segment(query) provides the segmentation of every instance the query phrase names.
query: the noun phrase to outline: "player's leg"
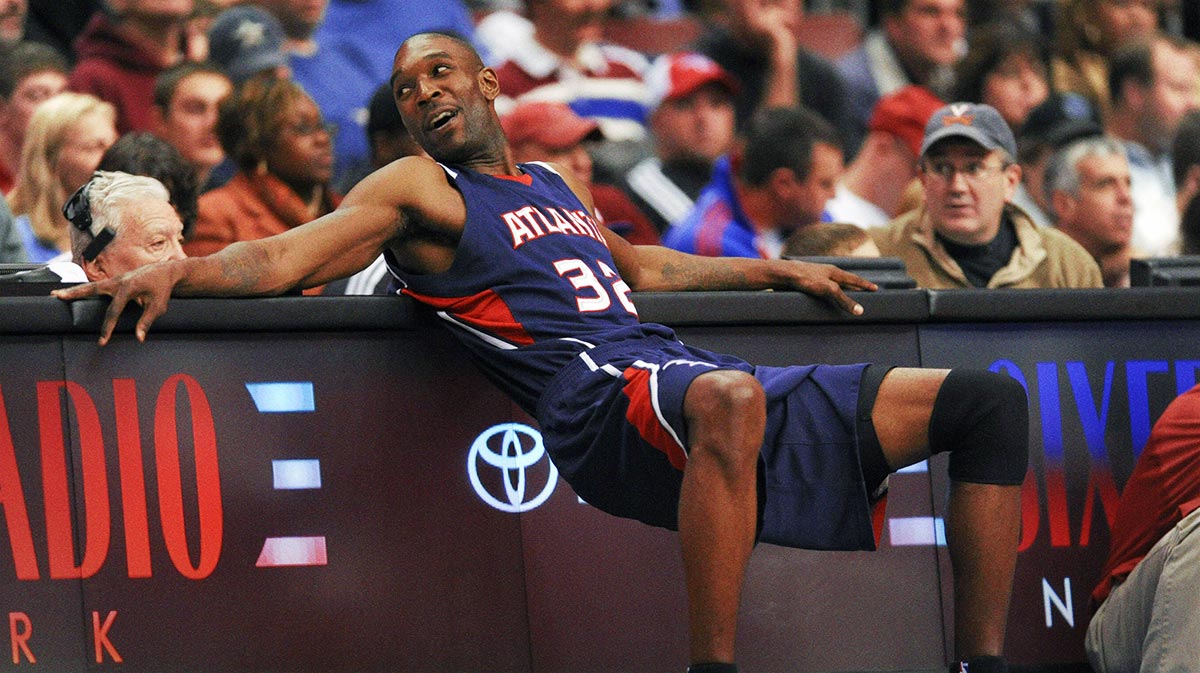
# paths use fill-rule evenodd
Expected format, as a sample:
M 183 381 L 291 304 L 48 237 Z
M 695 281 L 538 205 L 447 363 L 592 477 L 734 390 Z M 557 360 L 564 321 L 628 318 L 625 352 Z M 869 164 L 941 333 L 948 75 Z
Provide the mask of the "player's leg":
M 874 428 L 889 468 L 893 470 L 921 461 L 934 452 L 949 451 L 951 455 L 950 475 L 952 482 L 946 524 L 947 539 L 954 573 L 955 601 L 955 653 L 959 659 L 1001 655 L 1018 544 L 1020 520 L 1020 485 L 1025 473 L 1027 458 L 1027 404 L 1022 387 L 1011 379 L 986 372 L 909 369 L 893 369 L 880 385 L 872 412 Z
M 691 663 L 733 662 L 736 622 L 744 573 L 754 542 L 757 520 L 757 463 L 765 425 L 765 399 L 762 388 L 752 376 L 739 371 L 723 370 L 701 374 L 689 385 L 683 405 L 687 428 L 689 454 L 680 496 L 679 525 L 689 606 Z

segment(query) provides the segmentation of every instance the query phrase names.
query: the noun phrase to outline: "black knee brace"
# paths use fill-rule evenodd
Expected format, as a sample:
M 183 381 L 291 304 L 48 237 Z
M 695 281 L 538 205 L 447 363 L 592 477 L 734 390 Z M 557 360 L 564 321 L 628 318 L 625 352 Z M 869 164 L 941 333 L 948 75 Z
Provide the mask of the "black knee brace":
M 1028 463 L 1028 403 L 1024 388 L 1011 377 L 980 370 L 955 370 L 948 374 L 938 392 L 931 415 L 929 431 L 930 448 L 933 453 L 950 452 L 948 475 L 956 481 L 1003 485 L 1017 485 L 1023 483 Z

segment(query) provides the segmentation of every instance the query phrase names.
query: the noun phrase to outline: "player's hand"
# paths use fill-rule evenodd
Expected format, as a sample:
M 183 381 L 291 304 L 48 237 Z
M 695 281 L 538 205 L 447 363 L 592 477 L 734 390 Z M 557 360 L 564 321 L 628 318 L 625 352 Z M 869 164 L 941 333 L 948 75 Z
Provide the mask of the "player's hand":
M 135 335 L 139 341 L 144 341 L 150 325 L 165 312 L 176 280 L 171 263 L 160 262 L 142 267 L 119 277 L 88 283 L 53 291 L 52 295 L 64 300 L 71 300 L 102 296 L 112 297 L 101 327 L 99 343 L 102 347 L 110 340 L 118 319 L 129 302 L 133 301 L 142 307 L 142 313 L 136 324 Z
M 786 260 L 788 276 L 794 289 L 825 299 L 854 315 L 862 315 L 864 310 L 861 304 L 849 297 L 845 291 L 877 291 L 878 285 L 855 274 L 841 269 L 833 265 L 812 263 L 795 260 Z

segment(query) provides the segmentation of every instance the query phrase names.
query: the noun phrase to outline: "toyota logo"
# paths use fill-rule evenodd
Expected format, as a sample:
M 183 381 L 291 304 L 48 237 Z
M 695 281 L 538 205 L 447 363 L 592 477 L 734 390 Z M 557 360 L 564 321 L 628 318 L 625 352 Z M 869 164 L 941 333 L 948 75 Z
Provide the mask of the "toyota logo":
M 526 502 L 527 484 L 527 470 L 541 461 L 546 452 L 541 434 L 533 428 L 519 423 L 507 423 L 494 426 L 482 433 L 474 440 L 467 459 L 470 481 L 478 496 L 490 506 L 503 512 L 517 513 L 529 511 L 543 504 L 554 491 L 559 473 L 551 461 L 545 484 L 536 496 Z M 504 491 L 503 500 L 492 494 L 480 481 L 478 469 L 481 461 L 499 470 Z

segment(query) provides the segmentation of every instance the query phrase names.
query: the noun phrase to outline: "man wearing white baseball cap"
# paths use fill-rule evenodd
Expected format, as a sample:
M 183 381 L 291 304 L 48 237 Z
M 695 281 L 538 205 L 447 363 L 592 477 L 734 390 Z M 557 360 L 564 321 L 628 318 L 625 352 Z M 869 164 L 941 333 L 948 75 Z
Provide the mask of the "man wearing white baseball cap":
M 1016 160 L 1016 142 L 1010 128 L 995 109 L 985 104 L 955 103 L 938 109 L 927 123 L 920 151 L 919 179 L 925 195 L 924 205 L 894 219 L 887 227 L 870 231 L 883 255 L 902 258 L 911 277 L 923 288 L 1034 288 L 1103 287 L 1102 276 L 1094 260 L 1081 246 L 1061 232 L 1034 224 L 1030 217 L 1012 202 L 1022 171 Z
M 704 186 L 710 181 L 715 161 L 731 149 L 735 135 L 734 98 L 741 89 L 736 80 L 711 58 L 695 52 L 681 52 L 660 56 L 652 65 L 645 78 L 651 96 L 649 126 L 653 136 L 655 155 L 642 160 L 628 171 L 619 185 L 641 210 L 649 216 L 660 232 L 689 213 Z

